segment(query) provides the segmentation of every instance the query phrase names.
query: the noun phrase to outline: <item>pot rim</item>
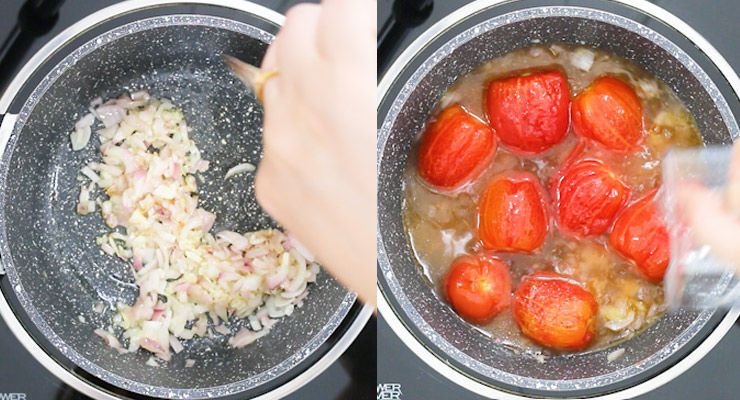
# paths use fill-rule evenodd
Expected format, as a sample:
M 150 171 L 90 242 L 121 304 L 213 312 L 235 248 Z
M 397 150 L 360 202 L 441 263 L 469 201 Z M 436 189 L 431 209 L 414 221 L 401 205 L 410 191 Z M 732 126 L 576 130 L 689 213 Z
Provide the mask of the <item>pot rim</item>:
M 379 299 L 378 310 L 391 328 L 407 347 L 423 361 L 442 375 L 459 385 L 477 394 L 494 398 L 509 399 L 519 399 L 530 398 L 491 387 L 465 374 L 440 358 L 438 354 L 426 347 L 422 340 L 416 337 L 406 320 L 401 319 L 388 297 L 392 293 L 385 293 L 379 278 L 377 291 Z M 462 7 L 443 18 L 425 31 L 405 49 L 384 74 L 378 86 L 377 106 L 379 111 L 387 97 L 392 85 L 397 84 L 396 80 L 405 70 L 407 65 L 429 44 L 461 21 L 495 6 L 511 2 L 507 0 L 479 0 Z M 680 361 L 654 376 L 634 386 L 613 393 L 592 395 L 587 398 L 612 399 L 621 399 L 634 397 L 654 389 L 678 376 L 689 368 L 709 352 L 731 327 L 740 313 L 740 308 L 732 308 L 710 334 L 694 349 Z M 729 64 L 709 42 L 687 24 L 667 11 L 644 0 L 607 0 L 637 10 L 665 24 L 679 32 L 705 53 L 710 60 L 728 82 L 734 93 L 740 93 L 740 80 Z M 378 237 L 378 255 L 386 254 L 380 231 Z M 378 146 L 378 169 L 384 149 Z M 379 275 L 384 274 L 379 262 Z
M 18 119 L 18 115 L 8 113 L 11 104 L 26 82 L 51 56 L 92 27 L 104 22 L 129 13 L 151 8 L 192 4 L 225 8 L 246 13 L 278 26 L 282 26 L 285 16 L 263 6 L 246 1 L 236 3 L 228 0 L 129 0 L 105 8 L 90 15 L 67 28 L 42 47 L 22 68 L 16 75 L 0 98 L 0 154 L 4 153 L 8 141 Z M 55 360 L 31 335 L 13 311 L 4 293 L 0 297 L 0 314 L 14 335 L 31 355 L 48 370 L 64 382 L 85 395 L 100 399 L 115 399 L 120 397 L 103 389 L 73 373 Z M 306 384 L 320 374 L 338 359 L 354 341 L 373 314 L 372 306 L 364 304 L 346 329 L 331 348 L 310 366 L 286 383 L 268 392 L 259 395 L 256 399 L 276 399 L 284 397 Z M 0 279 L 5 275 L 0 264 Z M 167 390 L 161 388 L 165 396 Z M 182 392 L 183 388 L 173 391 Z M 340 321 L 340 325 L 348 321 Z

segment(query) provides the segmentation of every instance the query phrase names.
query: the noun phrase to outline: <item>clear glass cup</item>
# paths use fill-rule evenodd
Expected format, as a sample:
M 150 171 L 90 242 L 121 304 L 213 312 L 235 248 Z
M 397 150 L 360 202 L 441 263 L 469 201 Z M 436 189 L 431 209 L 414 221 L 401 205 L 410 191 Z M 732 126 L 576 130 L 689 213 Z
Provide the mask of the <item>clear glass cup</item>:
M 736 269 L 734 263 L 723 260 L 713 255 L 711 246 L 697 243 L 690 228 L 683 219 L 676 206 L 676 187 L 683 182 L 701 183 L 708 188 L 723 195 L 727 185 L 727 175 L 732 155 L 732 148 L 728 146 L 683 149 L 672 149 L 665 156 L 662 163 L 663 182 L 657 198 L 664 211 L 670 238 L 671 260 L 664 279 L 666 302 L 670 308 L 704 309 L 708 308 L 727 307 L 740 304 L 740 281 L 735 273 Z

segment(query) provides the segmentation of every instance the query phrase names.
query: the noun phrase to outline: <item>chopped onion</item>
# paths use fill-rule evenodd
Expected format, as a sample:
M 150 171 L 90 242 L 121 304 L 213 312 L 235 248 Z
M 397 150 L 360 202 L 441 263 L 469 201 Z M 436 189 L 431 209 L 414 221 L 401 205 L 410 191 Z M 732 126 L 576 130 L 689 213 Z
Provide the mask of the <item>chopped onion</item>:
M 99 175 L 94 172 L 90 167 L 86 166 L 81 169 L 81 173 L 87 177 L 93 182 L 98 182 L 101 180 L 100 179 Z
M 120 343 L 115 336 L 111 333 L 105 330 L 101 329 L 97 329 L 93 332 L 104 340 L 105 344 L 117 350 L 121 354 L 125 353 L 128 351 L 122 347 Z
M 615 332 L 620 331 L 630 325 L 635 319 L 635 312 L 631 310 L 624 318 L 620 319 L 614 319 L 606 321 L 604 324 L 605 327 Z
M 298 307 L 300 307 L 303 305 L 303 301 L 308 295 L 309 292 L 306 288 L 300 295 L 296 296 L 295 300 Z
M 117 100 L 116 105 L 126 110 L 140 107 L 146 104 L 146 102 L 144 101 L 135 101 L 131 99 L 127 98 L 121 98 Z
M 188 173 L 192 174 L 198 172 L 203 172 L 207 170 L 209 166 L 209 162 L 205 160 L 200 159 L 196 161 L 187 169 Z
M 206 233 L 209 232 L 215 222 L 216 218 L 215 214 L 202 209 L 198 209 L 196 210 L 201 219 L 201 230 Z
M 93 125 L 94 121 L 95 121 L 95 117 L 92 113 L 88 113 L 75 123 L 75 130 L 76 130 L 83 128 L 87 128 Z
M 132 260 L 133 266 L 136 271 L 137 271 L 141 270 L 142 266 L 142 262 L 141 259 L 135 256 L 134 256 Z
M 262 329 L 262 326 L 258 319 L 254 316 L 250 316 L 249 318 L 250 328 L 254 331 L 258 331 Z
M 164 353 L 166 352 L 165 348 L 161 346 L 158 342 L 150 338 L 146 337 L 139 340 L 139 345 L 143 348 L 148 350 L 153 353 Z
M 110 127 L 97 130 L 94 132 L 97 134 L 102 138 L 101 141 L 106 140 L 104 141 L 111 140 L 114 136 L 120 127 L 117 124 Z
M 138 165 L 137 165 L 133 155 L 130 151 L 125 148 L 117 146 L 112 146 L 107 149 L 104 155 L 112 158 L 117 161 L 118 164 L 124 165 L 126 174 L 131 173 L 139 169 Z
M 239 251 L 246 249 L 249 244 L 248 239 L 241 235 L 235 232 L 227 231 L 221 231 L 216 236 L 221 239 L 222 239 L 232 246 L 231 248 Z
M 229 340 L 233 347 L 243 347 L 266 335 L 279 317 L 289 315 L 301 304 L 307 293 L 306 283 L 315 281 L 318 268 L 311 255 L 299 244 L 278 230 L 269 229 L 243 234 L 230 231 L 210 233 L 217 216 L 198 206 L 197 182 L 192 173 L 205 171 L 209 165 L 189 135 L 190 130 L 181 112 L 168 100 L 153 99 L 144 90 L 99 104 L 93 113 L 106 127 L 96 131 L 101 141 L 102 162 L 89 163 L 80 172 L 92 181 L 81 190 L 77 208 L 81 214 L 93 212 L 98 204 L 103 219 L 110 228 L 120 226 L 122 230 L 99 235 L 95 241 L 105 253 L 130 261 L 129 268 L 140 294 L 133 305 L 118 303 L 112 322 L 122 329 L 130 352 L 141 348 L 154 354 L 147 363 L 158 366 L 156 359 L 168 361 L 185 347 L 181 341 L 198 337 L 214 337 L 208 326 L 208 318 L 213 321 L 213 331 L 223 335 L 233 335 L 225 323 L 233 318 L 247 318 L 252 329 L 243 329 Z M 230 169 L 228 176 L 255 169 L 251 164 L 244 163 Z M 94 120 L 86 116 L 76 126 L 89 129 Z M 91 192 L 97 188 L 104 194 L 94 201 Z M 105 338 L 115 338 L 109 332 Z
M 295 247 L 298 251 L 308 262 L 312 262 L 315 261 L 314 255 L 301 243 L 294 237 L 289 235 L 289 240 L 293 247 Z
M 196 328 L 196 334 L 201 337 L 206 335 L 205 334 L 207 329 L 207 323 L 205 319 L 200 319 L 195 323 L 194 327 Z
M 101 250 L 102 250 L 107 254 L 112 255 L 116 252 L 115 251 L 108 243 L 103 243 L 101 246 Z
M 650 79 L 639 79 L 637 85 L 645 94 L 649 98 L 654 98 L 660 96 L 660 89 L 658 84 L 656 80 Z
M 183 292 L 187 290 L 190 285 L 190 283 L 188 282 L 181 282 L 176 285 L 175 284 L 174 291 L 177 292 Z
M 246 172 L 251 172 L 255 170 L 256 168 L 253 164 L 249 163 L 241 163 L 229 169 L 226 174 L 224 178 L 225 179 L 227 179 L 235 175 Z
M 565 49 L 561 46 L 557 44 L 553 44 L 548 47 L 549 51 L 555 56 L 565 51 Z
M 143 90 L 136 91 L 131 93 L 131 99 L 136 101 L 141 100 L 148 101 L 150 100 L 150 96 L 148 92 L 148 91 L 141 89 Z
M 86 127 L 76 128 L 70 135 L 70 139 L 73 151 L 78 151 L 86 147 L 89 141 L 91 134 L 91 128 L 88 126 L 84 126 Z
M 180 353 L 184 348 L 183 346 L 175 336 L 171 335 L 169 337 L 169 342 L 172 349 L 175 353 Z
M 218 325 L 213 329 L 217 332 L 223 335 L 229 335 L 232 333 L 230 329 L 223 325 Z
M 187 368 L 192 368 L 195 364 L 195 360 L 191 359 L 186 359 L 184 367 Z
M 268 277 L 267 282 L 268 289 L 272 290 L 279 286 L 282 282 L 286 280 L 287 276 L 287 271 L 283 270 L 282 270 L 277 273 L 272 275 L 273 276 Z
M 584 71 L 589 71 L 593 65 L 595 57 L 595 53 L 593 51 L 583 47 L 579 47 L 572 53 L 570 61 L 575 67 Z
M 81 188 L 77 206 L 76 210 L 78 214 L 82 215 L 86 215 L 95 211 L 95 202 L 90 199 L 90 195 L 91 187 L 84 187 Z
M 235 348 L 240 348 L 248 345 L 252 343 L 258 339 L 266 335 L 269 331 L 269 329 L 263 329 L 262 331 L 256 332 L 251 331 L 245 328 L 241 328 L 240 330 L 230 341 L 231 346 Z
M 264 257 L 270 253 L 267 248 L 253 248 L 244 253 L 244 257 L 249 259 L 254 258 Z
M 625 348 L 620 348 L 618 349 L 613 351 L 607 354 L 607 361 L 610 363 L 618 359 L 623 356 L 625 352 Z
M 102 105 L 95 109 L 96 116 L 104 125 L 107 128 L 120 123 L 126 115 L 126 110 L 116 105 Z

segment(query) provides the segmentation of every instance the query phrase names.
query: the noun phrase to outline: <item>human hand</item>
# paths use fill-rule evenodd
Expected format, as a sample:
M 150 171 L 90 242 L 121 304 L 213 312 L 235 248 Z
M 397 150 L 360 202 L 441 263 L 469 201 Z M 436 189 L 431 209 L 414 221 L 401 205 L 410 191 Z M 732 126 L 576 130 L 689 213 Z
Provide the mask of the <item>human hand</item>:
M 676 191 L 676 199 L 679 213 L 692 230 L 693 237 L 696 242 L 703 245 L 709 245 L 713 254 L 719 258 L 732 263 L 740 270 L 740 247 L 737 242 L 740 237 L 740 144 L 734 144 L 732 157 L 728 172 L 726 188 L 724 194 L 709 189 L 698 183 L 688 182 L 680 184 Z
M 267 81 L 263 87 L 264 119 L 264 154 L 257 172 L 255 185 L 257 198 L 262 207 L 313 253 L 327 270 L 348 287 L 357 292 L 362 301 L 376 305 L 376 183 L 375 78 L 376 2 L 371 0 L 325 0 L 321 5 L 301 4 L 288 11 L 285 24 L 268 50 L 262 64 L 262 71 L 279 70 L 279 75 Z

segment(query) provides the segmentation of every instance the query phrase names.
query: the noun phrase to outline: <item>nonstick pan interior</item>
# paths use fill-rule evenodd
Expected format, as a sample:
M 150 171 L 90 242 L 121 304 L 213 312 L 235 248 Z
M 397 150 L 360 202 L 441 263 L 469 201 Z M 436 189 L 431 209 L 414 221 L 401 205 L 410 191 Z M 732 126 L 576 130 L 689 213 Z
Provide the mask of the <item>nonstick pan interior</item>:
M 711 144 L 730 144 L 738 135 L 738 127 L 727 103 L 714 82 L 692 57 L 664 36 L 644 26 L 648 19 L 643 14 L 627 18 L 597 9 L 596 2 L 590 7 L 560 6 L 569 1 L 550 1 L 554 6 L 540 7 L 541 1 L 501 2 L 507 13 L 492 8 L 473 15 L 470 19 L 449 25 L 415 49 L 420 55 L 395 76 L 384 77 L 384 81 L 393 83 L 379 107 L 378 164 L 379 283 L 395 314 L 430 353 L 464 375 L 491 387 L 523 395 L 565 398 L 591 396 L 625 388 L 653 376 L 691 350 L 722 316 L 712 310 L 702 312 L 680 312 L 669 314 L 630 340 L 609 348 L 576 354 L 554 355 L 544 362 L 533 357 L 518 354 L 470 327 L 439 298 L 419 271 L 405 234 L 402 215 L 402 177 L 410 149 L 435 103 L 454 81 L 485 61 L 515 49 L 538 43 L 560 42 L 582 44 L 607 50 L 632 60 L 666 82 L 688 106 L 703 133 L 705 142 Z M 625 350 L 624 356 L 611 363 L 606 356 L 619 347 Z
M 138 292 L 126 263 L 104 254 L 94 242 L 96 236 L 109 231 L 97 213 L 82 217 L 74 212 L 80 185 L 76 178 L 82 165 L 101 157 L 94 147 L 95 137 L 84 151 L 72 152 L 68 134 L 94 97 L 112 98 L 131 90 L 148 89 L 153 96 L 170 98 L 184 113 L 193 138 L 211 167 L 198 178 L 200 205 L 218 215 L 214 230 L 227 229 L 242 232 L 277 226 L 255 203 L 252 174 L 242 174 L 224 181 L 225 171 L 241 162 L 259 163 L 261 152 L 262 109 L 254 96 L 224 65 L 219 55 L 227 53 L 258 66 L 272 35 L 251 26 L 217 17 L 183 16 L 157 17 L 131 23 L 108 32 L 80 47 L 61 62 L 41 83 L 26 102 L 2 160 L 3 187 L 0 207 L 2 260 L 22 308 L 36 327 L 61 353 L 88 372 L 112 384 L 139 393 L 163 397 L 195 397 L 233 393 L 253 388 L 275 379 L 312 354 L 338 326 L 354 301 L 354 296 L 323 271 L 300 310 L 276 324 L 269 335 L 242 349 L 231 349 L 224 338 L 193 340 L 168 363 L 155 368 L 144 364 L 150 355 L 144 352 L 121 355 L 105 345 L 92 331 L 109 326 L 117 300 L 132 304 Z M 93 304 L 102 301 L 106 310 L 100 314 L 93 312 Z M 184 368 L 185 359 L 196 359 L 194 368 Z

